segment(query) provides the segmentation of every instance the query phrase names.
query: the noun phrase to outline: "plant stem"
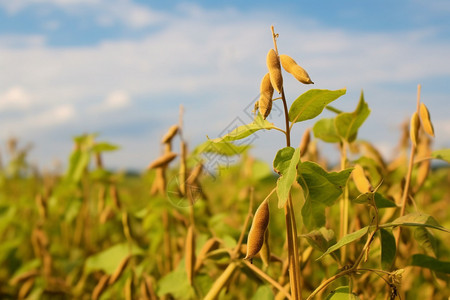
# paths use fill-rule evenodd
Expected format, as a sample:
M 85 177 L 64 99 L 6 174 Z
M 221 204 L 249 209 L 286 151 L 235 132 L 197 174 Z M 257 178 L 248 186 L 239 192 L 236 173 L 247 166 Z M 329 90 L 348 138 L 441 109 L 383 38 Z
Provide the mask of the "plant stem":
M 254 265 L 247 261 L 244 261 L 244 264 L 256 274 L 264 280 L 266 281 L 281 292 L 287 299 L 292 299 L 291 295 L 276 281 L 275 280 L 260 269 Z
M 416 145 L 413 143 L 411 143 L 410 155 L 407 173 L 406 175 L 405 184 L 402 195 L 402 204 L 400 213 L 400 217 L 404 216 L 406 209 L 410 187 L 411 181 L 411 177 L 414 164 L 414 160 L 416 149 Z M 398 230 L 395 237 L 396 241 L 396 246 L 397 250 L 392 265 L 394 268 L 396 258 L 399 251 L 398 246 L 399 248 L 401 232 L 401 227 L 399 226 Z M 417 97 L 416 112 L 419 113 L 420 105 L 420 98 L 421 86 L 419 83 L 417 91 Z
M 291 293 L 294 300 L 302 299 L 301 294 L 301 290 L 300 286 L 301 284 L 299 276 L 300 276 L 300 269 L 298 253 L 297 233 L 296 226 L 295 216 L 292 203 L 292 199 L 289 193 L 289 197 L 285 207 L 285 212 L 287 235 L 288 246 L 289 268 L 289 275 L 291 288 L 292 292 Z M 284 89 L 282 86 L 281 91 L 281 98 L 283 103 L 285 120 L 286 134 L 286 146 L 290 147 L 291 143 L 290 138 L 290 132 L 288 111 L 286 98 L 285 96 Z M 272 35 L 274 44 L 274 49 L 278 57 L 278 52 L 276 40 L 277 36 L 274 31 L 274 26 L 271 26 Z

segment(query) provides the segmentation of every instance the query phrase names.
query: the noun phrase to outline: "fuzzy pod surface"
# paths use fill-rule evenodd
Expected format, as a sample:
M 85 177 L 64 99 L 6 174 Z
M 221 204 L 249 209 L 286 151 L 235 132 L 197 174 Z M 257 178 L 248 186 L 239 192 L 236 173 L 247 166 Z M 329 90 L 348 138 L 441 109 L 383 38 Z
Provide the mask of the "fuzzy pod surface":
M 309 74 L 290 57 L 290 56 L 282 54 L 280 57 L 281 64 L 286 71 L 291 74 L 299 81 L 305 84 L 311 84 L 315 83 L 311 81 Z
M 272 49 L 270 49 L 267 55 L 266 63 L 268 68 L 272 85 L 278 92 L 279 93 L 281 93 L 283 82 L 281 71 L 281 67 L 279 58 L 275 51 Z
M 271 83 L 269 73 L 267 73 L 263 78 L 261 82 L 260 89 L 260 97 L 258 103 L 258 107 L 260 112 L 265 120 L 270 113 L 272 108 L 272 98 L 274 90 Z
M 258 254 L 262 247 L 264 242 L 265 235 L 269 222 L 269 206 L 267 200 L 264 200 L 260 205 L 257 210 L 253 219 L 247 241 L 247 253 L 244 259 L 248 260 L 252 260 L 253 257 Z

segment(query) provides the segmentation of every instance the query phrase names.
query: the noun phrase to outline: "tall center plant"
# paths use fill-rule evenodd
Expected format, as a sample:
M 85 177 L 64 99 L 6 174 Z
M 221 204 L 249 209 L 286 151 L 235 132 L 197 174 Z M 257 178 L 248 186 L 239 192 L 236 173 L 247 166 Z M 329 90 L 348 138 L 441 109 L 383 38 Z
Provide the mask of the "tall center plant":
M 245 138 L 259 130 L 265 129 L 269 130 L 274 129 L 284 133 L 286 140 L 286 146 L 278 151 L 274 159 L 273 168 L 280 175 L 275 188 L 278 196 L 278 208 L 284 209 L 289 262 L 289 274 L 292 299 L 301 299 L 301 285 L 297 225 L 291 194 L 291 187 L 297 179 L 305 193 L 309 195 L 303 209 L 305 222 L 325 224 L 324 207 L 333 203 L 340 196 L 352 169 L 347 169 L 337 173 L 328 173 L 317 164 L 310 162 L 300 163 L 301 149 L 291 147 L 291 130 L 296 123 L 315 118 L 322 112 L 327 105 L 346 93 L 345 89 L 332 91 L 328 90 L 312 89 L 300 95 L 292 104 L 289 109 L 284 90 L 282 68 L 300 82 L 304 84 L 313 84 L 307 72 L 288 55 L 279 54 L 277 44 L 278 35 L 274 31 L 273 26 L 271 27 L 274 45 L 274 49 L 270 49 L 267 55 L 267 64 L 268 72 L 262 79 L 259 99 L 255 104 L 255 110 L 260 110 L 251 124 L 240 126 L 225 136 L 209 141 L 218 145 Z M 260 205 L 255 214 L 248 237 L 246 259 L 251 260 L 260 251 L 263 246 L 269 221 L 268 201 L 269 195 Z M 271 111 L 273 101 L 281 98 L 283 104 L 285 124 L 285 129 L 281 129 L 266 120 Z M 316 196 L 321 184 L 326 188 L 320 198 Z M 281 97 L 273 99 L 273 94 L 275 89 Z M 318 201 L 315 206 L 311 201 Z

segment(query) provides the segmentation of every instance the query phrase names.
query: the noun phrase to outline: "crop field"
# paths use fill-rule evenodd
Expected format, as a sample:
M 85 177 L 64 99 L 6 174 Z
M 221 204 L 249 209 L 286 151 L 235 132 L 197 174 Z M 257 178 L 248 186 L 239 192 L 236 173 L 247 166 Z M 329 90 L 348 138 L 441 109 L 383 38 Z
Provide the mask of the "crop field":
M 154 142 L 155 147 L 162 148 L 161 155 L 148 163 L 148 168 L 139 174 L 111 171 L 101 158 L 108 152 L 121 150 L 94 133 L 74 137 L 64 172 L 47 172 L 34 168 L 28 161 L 29 148 L 12 138 L 2 153 L 0 174 L 0 299 L 294 299 L 448 299 L 450 295 L 450 149 L 433 149 L 434 129 L 426 101 L 420 99 L 420 84 L 410 107 L 416 111 L 403 127 L 395 158 L 387 160 L 370 140 L 359 139 L 358 131 L 372 112 L 362 93 L 354 111 L 340 111 L 339 99 L 347 90 L 311 89 L 313 82 L 307 72 L 277 46 L 277 35 L 272 27 L 273 48 L 267 54 L 267 74 L 260 78 L 260 96 L 255 105 L 253 122 L 239 127 L 216 139 L 206 139 L 199 145 L 188 144 L 183 131 L 183 112 L 181 108 L 178 123 L 169 128 L 162 139 Z M 253 157 L 245 141 L 257 131 L 262 140 L 269 129 L 285 137 L 285 143 L 279 145 L 271 166 Z M 295 80 L 309 88 L 295 99 L 286 99 L 283 80 Z M 304 132 L 300 145 L 291 145 L 291 130 L 297 123 L 314 119 L 315 124 Z M 341 160 L 337 165 L 331 164 L 321 150 L 318 141 L 333 144 Z M 276 125 L 267 120 L 274 102 L 284 110 L 284 122 Z M 236 164 L 226 165 L 227 157 L 240 157 Z M 333 118 L 321 118 L 324 109 L 333 112 Z M 212 171 L 208 166 L 213 158 L 218 162 Z

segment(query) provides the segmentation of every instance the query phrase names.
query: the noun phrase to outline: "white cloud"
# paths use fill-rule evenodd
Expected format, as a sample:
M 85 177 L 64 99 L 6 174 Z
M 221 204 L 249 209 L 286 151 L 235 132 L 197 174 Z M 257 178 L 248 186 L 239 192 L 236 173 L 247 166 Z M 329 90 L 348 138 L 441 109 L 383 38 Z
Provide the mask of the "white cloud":
M 138 4 L 130 0 L 16 0 L 12 1 L 8 0 L 0 0 L 0 8 L 2 5 L 9 14 L 15 15 L 26 9 L 45 5 L 51 9 L 61 11 L 69 15 L 75 15 L 82 16 L 83 19 L 92 18 L 102 26 L 111 26 L 117 24 L 121 24 L 134 29 L 144 28 L 162 22 L 166 19 L 166 15 L 160 12 L 154 11 L 143 5 Z M 53 22 L 46 22 L 45 26 L 53 30 L 60 24 Z
M 26 109 L 30 107 L 31 101 L 31 97 L 21 86 L 15 86 L 10 88 L 0 95 L 0 111 L 8 110 L 13 109 Z
M 101 110 L 115 110 L 127 107 L 131 104 L 131 99 L 129 95 L 126 91 L 121 90 L 117 90 L 110 93 L 107 97 L 101 104 L 99 108 Z

